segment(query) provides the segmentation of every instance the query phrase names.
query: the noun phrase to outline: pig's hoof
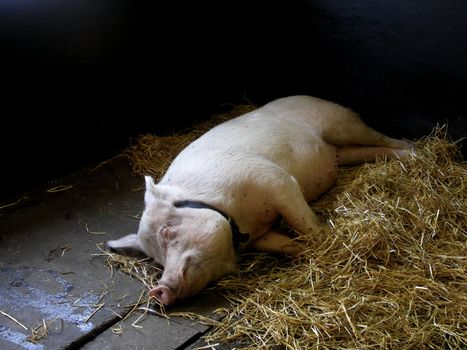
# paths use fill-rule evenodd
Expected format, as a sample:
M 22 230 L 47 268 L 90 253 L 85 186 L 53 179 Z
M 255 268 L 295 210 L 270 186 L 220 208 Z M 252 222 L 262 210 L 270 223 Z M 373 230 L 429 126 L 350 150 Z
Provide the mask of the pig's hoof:
M 306 250 L 306 246 L 300 243 L 294 242 L 293 242 L 282 247 L 282 252 L 286 255 L 290 256 L 291 257 L 296 257 L 302 255 Z
M 116 252 L 118 250 L 116 249 L 112 246 L 112 245 L 111 241 L 108 241 L 103 244 L 103 246 L 104 250 L 112 252 Z
M 115 246 L 113 242 L 116 242 L 114 241 L 108 241 L 104 243 L 103 248 L 107 251 L 114 253 L 123 253 L 129 251 L 130 251 L 130 249 L 122 247 Z

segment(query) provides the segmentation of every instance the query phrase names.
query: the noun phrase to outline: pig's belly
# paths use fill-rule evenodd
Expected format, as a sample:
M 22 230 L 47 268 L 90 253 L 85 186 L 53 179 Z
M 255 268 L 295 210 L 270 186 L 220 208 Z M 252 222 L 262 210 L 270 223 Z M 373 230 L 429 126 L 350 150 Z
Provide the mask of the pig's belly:
M 328 158 L 324 159 L 321 154 L 320 159 L 317 163 L 310 163 L 311 170 L 300 180 L 298 180 L 302 187 L 305 197 L 308 202 L 317 199 L 322 194 L 329 190 L 334 185 L 337 174 L 336 160 L 335 154 L 336 152 L 333 146 L 329 146 L 333 149 L 325 152 L 330 153 Z
M 297 138 L 295 142 L 291 145 L 292 150 L 286 158 L 276 160 L 275 162 L 296 179 L 300 186 L 307 201 L 312 201 L 331 188 L 335 181 L 337 173 L 336 158 L 336 151 L 335 147 L 326 143 L 319 138 L 310 139 L 309 134 L 308 137 L 303 139 Z

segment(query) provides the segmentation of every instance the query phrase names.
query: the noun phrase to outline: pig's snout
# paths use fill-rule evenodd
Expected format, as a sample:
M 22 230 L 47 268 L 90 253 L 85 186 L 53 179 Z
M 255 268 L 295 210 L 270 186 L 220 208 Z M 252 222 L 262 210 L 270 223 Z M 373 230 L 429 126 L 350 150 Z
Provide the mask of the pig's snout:
M 166 306 L 167 306 L 175 302 L 176 296 L 175 294 L 171 289 L 164 285 L 158 285 L 158 286 L 150 290 L 149 295 L 150 297 L 154 297 L 160 301 L 160 302 Z

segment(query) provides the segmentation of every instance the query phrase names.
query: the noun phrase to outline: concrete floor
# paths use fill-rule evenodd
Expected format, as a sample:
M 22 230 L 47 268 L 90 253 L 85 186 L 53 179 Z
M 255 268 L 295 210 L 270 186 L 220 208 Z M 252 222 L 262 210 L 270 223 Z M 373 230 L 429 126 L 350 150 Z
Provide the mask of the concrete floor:
M 120 272 L 111 274 L 105 257 L 93 255 L 100 253 L 97 244 L 137 230 L 138 222 L 133 216 L 141 212 L 143 208 L 143 179 L 132 175 L 124 158 L 116 158 L 93 170 L 85 170 L 39 189 L 17 204 L 0 209 L 0 349 L 113 349 L 190 349 L 205 345 L 200 337 L 210 330 L 207 326 L 179 317 L 168 320 L 153 314 L 145 316 L 139 323 L 140 329 L 131 325 L 142 314 L 136 314 L 123 321 L 117 314 L 124 316 L 130 310 L 127 306 L 135 302 L 146 288 L 142 283 Z M 206 292 L 176 306 L 176 311 L 192 311 L 213 317 L 212 310 L 229 305 L 225 299 L 212 292 Z M 47 324 L 48 334 L 36 344 L 27 340 L 33 328 L 40 326 L 44 320 Z

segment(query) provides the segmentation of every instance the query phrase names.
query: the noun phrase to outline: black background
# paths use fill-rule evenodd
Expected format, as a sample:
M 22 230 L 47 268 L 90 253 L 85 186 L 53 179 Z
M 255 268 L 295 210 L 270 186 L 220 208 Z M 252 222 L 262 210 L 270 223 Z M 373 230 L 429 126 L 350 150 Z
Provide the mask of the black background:
M 381 0 L 233 1 L 164 3 L 146 0 L 35 0 L 5 0 L 0 3 L 0 78 L 3 88 L 0 94 L 0 141 L 2 173 L 0 196 L 9 196 L 76 170 L 85 165 L 108 159 L 126 147 L 141 133 L 167 134 L 178 131 L 242 102 L 249 101 L 259 105 L 278 97 L 295 94 L 309 94 L 339 102 L 359 112 L 368 124 L 394 137 L 418 138 L 429 133 L 436 124 L 448 123 L 451 136 L 456 139 L 467 135 L 467 96 L 467 2 L 460 0 Z

